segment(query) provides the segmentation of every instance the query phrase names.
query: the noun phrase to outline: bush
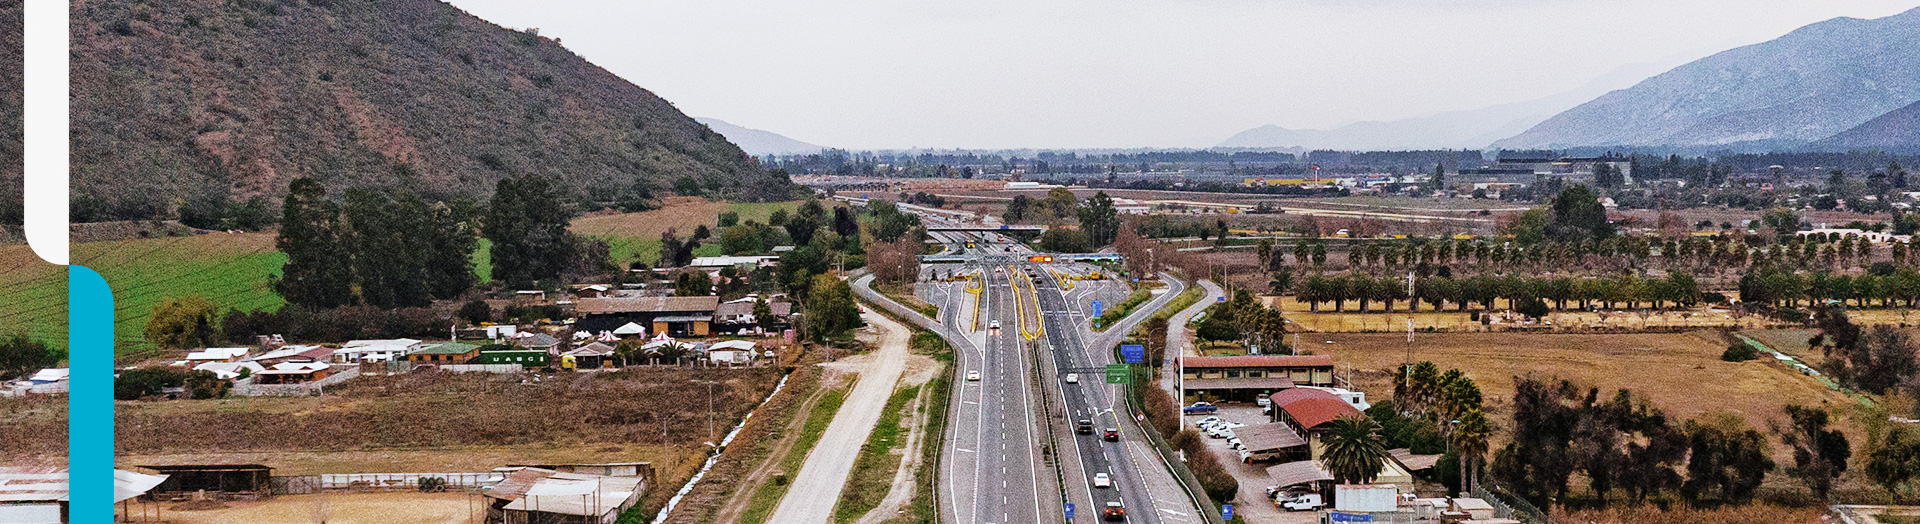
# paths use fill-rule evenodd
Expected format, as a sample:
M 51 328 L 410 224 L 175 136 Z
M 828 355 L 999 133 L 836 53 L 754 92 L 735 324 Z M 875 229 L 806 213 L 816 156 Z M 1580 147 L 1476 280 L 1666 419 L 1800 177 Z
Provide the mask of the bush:
M 458 316 L 475 325 L 492 320 L 492 309 L 485 301 L 476 299 L 463 304 L 459 311 Z
M 115 399 L 120 400 L 137 400 L 144 397 L 160 393 L 164 388 L 179 387 L 185 385 L 186 374 L 170 367 L 163 366 L 123 371 L 115 381 Z
M 1179 408 L 1170 394 L 1158 387 L 1145 387 L 1143 391 L 1142 403 L 1149 423 L 1165 438 L 1173 438 L 1180 432 L 1181 424 Z
M 1746 344 L 1739 343 L 1729 345 L 1721 356 L 1721 360 L 1729 362 L 1742 362 L 1752 360 L 1759 357 L 1758 351 Z
M 1230 502 L 1235 498 L 1239 486 L 1238 481 L 1220 463 L 1215 455 L 1207 450 L 1205 442 L 1201 439 L 1196 431 L 1190 429 L 1181 431 L 1174 438 L 1175 447 L 1185 454 L 1188 468 L 1200 483 L 1203 490 L 1216 502 Z

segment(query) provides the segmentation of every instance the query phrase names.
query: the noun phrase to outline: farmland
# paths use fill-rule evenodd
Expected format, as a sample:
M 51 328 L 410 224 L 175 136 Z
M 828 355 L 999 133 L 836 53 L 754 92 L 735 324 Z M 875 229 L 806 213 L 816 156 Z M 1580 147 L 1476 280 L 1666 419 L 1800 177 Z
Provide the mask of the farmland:
M 422 493 L 395 492 L 391 493 L 333 493 L 322 495 L 285 495 L 254 502 L 229 502 L 219 509 L 178 510 L 165 503 L 153 503 L 133 508 L 133 514 L 137 520 L 142 511 L 157 512 L 157 518 L 164 522 L 184 524 L 296 524 L 317 521 L 344 524 L 396 523 L 401 524 L 466 524 L 484 517 L 485 500 L 468 493 Z
M 199 235 L 75 243 L 71 262 L 99 271 L 114 291 L 116 352 L 123 354 L 152 348 L 142 335 L 154 306 L 164 298 L 192 296 L 204 297 L 221 309 L 276 310 L 285 303 L 268 285 L 287 258 L 276 250 L 274 233 L 212 233 Z M 673 226 L 685 237 L 698 225 L 716 226 L 719 212 L 738 212 L 741 220 L 765 221 L 775 209 L 794 209 L 798 203 L 724 203 L 692 198 L 670 198 L 662 209 L 639 213 L 593 215 L 574 220 L 574 232 L 607 240 L 618 264 L 635 257 L 650 262 L 656 260 L 660 233 Z M 0 324 L 24 327 L 32 337 L 56 347 L 65 347 L 66 282 L 56 266 L 39 262 L 27 245 L 0 246 L 0 267 L 16 268 L 0 274 Z M 476 274 L 485 282 L 491 275 L 489 245 L 483 238 L 474 256 Z M 718 255 L 718 245 L 710 242 L 699 254 Z
M 1514 392 L 1514 376 L 1570 379 L 1580 385 L 1601 388 L 1603 397 L 1618 388 L 1630 389 L 1674 417 L 1693 418 L 1712 411 L 1738 414 L 1763 431 L 1767 420 L 1779 418 L 1786 403 L 1844 408 L 1853 405 L 1847 397 L 1768 359 L 1737 364 L 1718 359 L 1725 347 L 1716 334 L 1704 332 L 1681 334 L 1561 334 L 1449 333 L 1418 334 L 1411 346 L 1413 359 L 1432 361 L 1443 369 L 1456 368 L 1468 374 L 1482 388 L 1498 419 L 1507 416 L 1505 410 Z M 1358 334 L 1311 333 L 1300 336 L 1303 348 L 1333 355 L 1341 373 L 1354 369 L 1356 386 L 1384 399 L 1392 389 L 1389 372 L 1407 359 L 1409 346 L 1403 333 Z

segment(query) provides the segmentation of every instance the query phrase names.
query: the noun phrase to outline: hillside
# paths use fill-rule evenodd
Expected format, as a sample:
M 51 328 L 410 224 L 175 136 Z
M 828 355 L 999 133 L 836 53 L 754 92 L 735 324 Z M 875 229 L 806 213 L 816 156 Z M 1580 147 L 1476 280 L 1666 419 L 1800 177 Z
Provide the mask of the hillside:
M 1624 90 L 1613 92 L 1555 116 L 1521 134 L 1495 143 L 1496 148 L 1517 149 L 1592 146 L 1710 146 L 1737 149 L 1781 149 L 1827 138 L 1920 99 L 1920 31 L 1920 8 L 1874 20 L 1838 18 L 1805 26 L 1775 40 L 1733 49 L 1681 66 Z
M 23 33 L 23 2 L 19 0 L 0 0 L 0 242 L 19 240 L 19 231 L 14 227 L 22 223 L 23 161 Z
M 1295 130 L 1269 125 L 1240 132 L 1221 143 L 1219 147 L 1250 148 L 1291 148 L 1349 150 L 1402 150 L 1480 148 L 1496 140 L 1522 132 L 1554 115 L 1613 90 L 1623 88 L 1645 79 L 1660 71 L 1655 65 L 1641 63 L 1621 67 L 1598 77 L 1579 88 L 1536 99 L 1395 120 L 1358 122 L 1327 130 Z
M 1858 126 L 1810 145 L 1808 149 L 1824 151 L 1876 150 L 1894 153 L 1911 154 L 1920 153 L 1920 101 L 1899 109 L 1895 110 Z
M 431 197 L 486 197 L 499 179 L 526 171 L 561 178 L 577 192 L 605 197 L 645 179 L 660 189 L 685 176 L 700 182 L 706 191 L 751 201 L 786 196 L 789 184 L 768 174 L 738 148 L 657 96 L 567 51 L 558 40 L 499 27 L 435 0 L 273 2 L 265 0 L 197 0 L 145 3 L 76 1 L 73 14 L 73 213 L 77 222 L 173 216 L 179 206 L 259 195 L 279 196 L 293 177 L 317 176 L 336 192 L 352 185 L 413 186 Z
M 819 153 L 824 147 L 804 142 L 773 132 L 738 126 L 718 119 L 701 117 L 695 120 L 710 127 L 749 154 L 754 156 Z

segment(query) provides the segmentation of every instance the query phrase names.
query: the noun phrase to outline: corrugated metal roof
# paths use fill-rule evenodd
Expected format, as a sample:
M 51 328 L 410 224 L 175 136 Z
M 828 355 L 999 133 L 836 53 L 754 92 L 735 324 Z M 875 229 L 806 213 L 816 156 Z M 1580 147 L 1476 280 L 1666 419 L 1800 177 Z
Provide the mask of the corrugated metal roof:
M 1443 455 L 1414 455 L 1408 448 L 1390 449 L 1389 454 L 1409 471 L 1418 471 L 1432 468 Z
M 1239 356 L 1187 357 L 1182 359 L 1185 368 L 1234 368 L 1263 367 L 1330 367 L 1334 365 L 1331 355 L 1244 355 Z
M 1283 377 L 1266 377 L 1264 378 L 1214 379 L 1183 379 L 1182 384 L 1185 389 L 1192 390 L 1231 389 L 1269 389 L 1280 390 L 1292 388 L 1296 385 L 1291 379 Z
M 1267 423 L 1238 428 L 1234 430 L 1234 435 L 1241 440 L 1243 447 L 1250 451 L 1260 451 L 1282 449 L 1305 446 L 1309 443 L 1284 423 Z
M 575 307 L 576 312 L 583 315 L 647 312 L 658 313 L 685 312 L 703 312 L 710 313 L 716 309 L 719 303 L 718 296 L 698 296 L 696 297 L 631 297 L 609 298 L 580 298 Z
M 521 498 L 539 481 L 554 475 L 555 471 L 535 468 L 524 468 L 505 476 L 504 480 L 485 490 L 484 494 L 491 498 L 506 500 L 517 500 Z
M 1305 460 L 1275 465 L 1265 469 L 1276 486 L 1285 487 L 1313 482 L 1334 480 L 1332 476 L 1315 461 Z

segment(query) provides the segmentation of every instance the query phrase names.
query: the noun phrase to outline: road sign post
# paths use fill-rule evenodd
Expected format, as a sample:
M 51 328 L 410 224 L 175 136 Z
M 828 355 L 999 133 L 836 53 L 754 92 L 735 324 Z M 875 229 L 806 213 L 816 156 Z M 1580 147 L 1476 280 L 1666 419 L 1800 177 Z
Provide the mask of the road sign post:
M 1104 367 L 1105 384 L 1128 384 L 1130 381 L 1130 367 L 1126 364 L 1109 364 Z
M 1075 509 L 1075 505 L 1072 503 L 1066 503 L 1064 510 L 1066 520 L 1071 521 L 1074 517 Z
M 1222 511 L 1221 511 L 1223 520 L 1232 520 L 1234 517 L 1234 506 L 1229 503 L 1224 503 L 1221 505 Z
M 1091 305 L 1094 316 L 1098 317 L 1103 315 L 1103 302 L 1097 299 L 1092 301 Z

